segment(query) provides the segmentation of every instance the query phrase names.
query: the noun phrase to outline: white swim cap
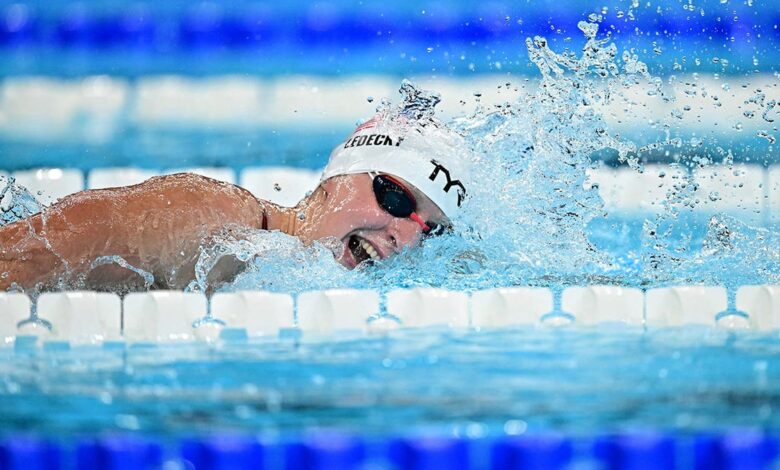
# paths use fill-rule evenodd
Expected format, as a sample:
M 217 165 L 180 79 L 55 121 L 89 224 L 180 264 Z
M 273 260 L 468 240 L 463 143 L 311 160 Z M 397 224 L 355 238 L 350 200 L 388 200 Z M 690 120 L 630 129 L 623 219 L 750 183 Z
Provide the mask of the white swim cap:
M 323 181 L 334 176 L 370 172 L 385 173 L 402 178 L 428 197 L 449 219 L 457 213 L 468 193 L 470 160 L 465 142 L 460 135 L 431 121 L 423 125 L 403 125 L 376 117 L 356 128 L 347 140 L 333 150 L 322 176 Z

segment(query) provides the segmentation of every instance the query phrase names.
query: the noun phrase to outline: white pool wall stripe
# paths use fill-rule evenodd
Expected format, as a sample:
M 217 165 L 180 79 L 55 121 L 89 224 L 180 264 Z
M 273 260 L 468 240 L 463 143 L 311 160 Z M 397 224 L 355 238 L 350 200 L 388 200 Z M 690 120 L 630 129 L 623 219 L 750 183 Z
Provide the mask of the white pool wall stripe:
M 597 286 L 573 287 L 565 289 L 562 294 L 561 307 L 563 311 L 574 315 L 575 323 L 583 325 L 594 325 L 608 323 L 621 323 L 637 326 L 644 325 L 644 295 L 640 289 L 614 286 Z
M 131 167 L 123 168 L 98 168 L 89 171 L 87 181 L 87 189 L 98 189 L 134 185 L 142 182 L 154 176 L 158 176 L 158 172 L 151 170 L 145 170 Z
M 760 330 L 775 330 L 780 329 L 780 286 L 764 285 L 757 286 L 742 286 L 737 290 L 736 299 L 736 305 L 737 309 L 750 313 L 751 326 Z
M 241 292 L 217 293 L 210 298 L 211 312 L 212 316 L 224 322 L 226 327 L 245 329 L 249 337 L 264 336 L 276 336 L 281 330 L 294 327 L 294 307 L 292 295 L 260 291 L 239 291 Z
M 758 165 L 737 164 L 730 167 L 718 165 L 695 170 L 691 174 L 674 165 L 651 164 L 641 173 L 626 167 L 600 167 L 587 170 L 588 178 L 585 185 L 598 185 L 606 210 L 628 213 L 659 213 L 666 209 L 664 203 L 670 191 L 679 191 L 683 185 L 699 184 L 699 189 L 695 194 L 696 205 L 692 210 L 703 213 L 726 212 L 753 223 L 780 221 L 780 165 L 771 166 L 768 170 Z M 260 197 L 288 207 L 293 206 L 319 183 L 320 171 L 290 167 L 257 167 L 243 169 L 238 176 L 230 168 L 181 168 L 162 171 L 121 168 L 99 168 L 90 171 L 87 180 L 88 188 L 99 188 L 135 184 L 153 176 L 174 172 L 189 171 L 229 182 L 236 182 Z M 47 203 L 84 188 L 84 177 L 80 170 L 64 168 L 44 168 L 16 172 L 11 174 L 35 194 L 41 192 L 43 201 Z
M 553 309 L 552 294 L 547 288 L 512 287 L 477 291 L 471 294 L 431 288 L 399 289 L 387 293 L 387 317 L 378 317 L 380 298 L 376 291 L 342 289 L 302 293 L 298 296 L 299 326 L 304 336 L 323 337 L 351 332 L 363 333 L 408 328 L 438 327 L 488 329 L 540 325 L 542 317 Z M 29 317 L 32 310 L 29 297 L 20 293 L 0 292 L 0 345 L 10 346 L 18 335 L 37 335 L 47 341 L 66 341 L 73 345 L 96 344 L 109 341 L 164 343 L 218 338 L 223 326 L 207 322 L 205 330 L 195 325 L 206 316 L 208 302 L 204 294 L 175 291 L 157 291 L 129 294 L 124 299 L 123 319 L 124 331 L 119 334 L 120 316 L 119 297 L 110 293 L 74 291 L 42 294 L 38 301 L 38 317 L 51 322 L 53 329 L 49 331 L 41 327 L 19 329 L 16 324 Z M 576 325 L 591 327 L 616 323 L 653 328 L 664 328 L 696 325 L 729 329 L 780 330 L 780 285 L 742 286 L 737 291 L 737 309 L 747 312 L 748 319 L 735 315 L 718 320 L 717 315 L 727 309 L 726 289 L 718 286 L 675 286 L 651 289 L 642 294 L 640 289 L 598 285 L 566 288 L 563 293 L 562 310 L 574 315 Z M 293 299 L 290 295 L 257 291 L 214 294 L 211 300 L 212 316 L 224 323 L 225 328 L 244 329 L 249 337 L 277 338 L 283 330 L 293 328 Z
M 248 168 L 242 171 L 240 177 L 241 186 L 247 189 L 259 198 L 271 201 L 286 207 L 294 207 L 309 191 L 313 191 L 319 183 L 321 172 L 312 170 L 300 169 L 285 167 L 265 167 L 263 168 Z
M 206 126 L 244 126 L 255 121 L 263 112 L 267 105 L 268 97 L 262 82 L 255 79 L 235 76 L 213 77 L 197 79 L 179 76 L 158 76 L 141 78 L 137 82 L 134 92 L 134 100 L 129 113 L 130 121 L 136 124 L 156 126 L 166 126 L 181 123 L 196 123 Z
M 392 97 L 394 102 L 397 100 L 400 81 L 389 77 L 377 76 L 329 77 L 296 75 L 276 79 L 267 84 L 272 103 L 258 117 L 265 124 L 296 126 L 332 126 L 335 124 L 349 126 L 372 116 L 382 97 Z
M 388 293 L 386 307 L 389 314 L 399 318 L 403 327 L 415 327 L 444 326 L 454 328 L 464 328 L 469 326 L 469 303 L 467 293 L 435 288 L 394 289 Z
M 508 287 L 482 290 L 473 292 L 470 297 L 470 325 L 476 328 L 488 327 L 487 328 L 505 327 L 517 325 L 531 325 L 540 324 L 542 316 L 553 310 L 553 295 L 549 289 L 534 287 Z
M 607 209 L 634 212 L 661 213 L 664 209 L 664 203 L 668 194 L 681 184 L 687 184 L 688 172 L 676 166 L 657 164 L 647 165 L 642 173 L 627 167 L 620 167 L 616 168 L 603 166 L 599 168 L 587 170 L 588 179 L 586 184 L 591 185 L 598 184 L 600 193 Z
M 0 133 L 36 141 L 66 140 L 71 141 L 75 139 L 96 143 L 104 142 L 111 139 L 117 131 L 119 123 L 127 108 L 130 85 L 124 80 L 105 76 L 93 76 L 71 80 L 32 76 L 34 77 L 10 77 L 3 80 L 0 90 Z
M 366 332 L 368 327 L 367 319 L 380 313 L 380 302 L 379 293 L 374 290 L 340 289 L 305 292 L 298 296 L 297 310 L 298 326 L 304 333 L 325 334 L 330 334 L 334 332 L 346 332 L 353 331 Z
M 676 286 L 648 290 L 645 294 L 646 310 L 646 322 L 648 326 L 663 327 L 690 325 L 707 325 L 712 326 L 716 325 L 716 315 L 727 309 L 727 293 L 725 288 L 716 286 Z
M 39 196 L 39 199 L 47 205 L 61 198 L 84 189 L 85 185 L 83 173 L 79 170 L 64 168 L 45 168 L 43 169 L 37 169 L 13 172 L 12 175 L 18 183 L 27 188 L 34 195 Z
M 658 96 L 652 96 L 646 92 L 651 89 L 650 85 L 640 83 L 623 92 L 629 102 L 633 103 L 628 114 L 620 108 L 625 107 L 626 100 L 616 98 L 603 114 L 608 124 L 627 130 L 636 125 L 648 127 L 657 122 L 663 121 L 698 130 L 699 137 L 709 133 L 734 135 L 739 132 L 755 132 L 760 129 L 771 130 L 771 125 L 762 119 L 761 115 L 763 111 L 759 106 L 746 103 L 759 89 L 766 95 L 766 102 L 780 98 L 780 87 L 775 76 L 770 74 L 743 76 L 722 76 L 706 74 L 694 74 L 667 77 L 664 81 L 664 89 L 673 100 L 665 101 Z M 752 119 L 743 115 L 744 111 L 758 111 Z M 682 119 L 672 118 L 673 114 L 682 115 Z M 776 107 L 772 116 L 777 117 Z M 739 124 L 742 130 L 736 129 Z
M 0 292 L 0 346 L 8 346 L 13 344 L 15 338 L 18 334 L 17 328 L 17 324 L 29 317 L 31 309 L 31 302 L 28 296 L 22 293 L 6 292 Z
M 34 76 L 5 78 L 0 85 L 0 133 L 32 140 L 65 139 L 104 143 L 120 130 L 123 120 L 142 127 L 164 127 L 183 124 L 194 127 L 210 128 L 349 125 L 372 115 L 382 96 L 397 102 L 400 78 L 380 75 L 361 75 L 337 77 L 296 75 L 265 78 L 226 75 L 213 77 L 162 76 L 142 77 L 134 81 L 108 76 L 93 76 L 75 79 L 58 79 Z M 760 88 L 766 96 L 765 101 L 780 100 L 780 89 L 776 78 L 769 74 L 740 77 L 720 77 L 702 74 L 666 78 L 664 88 L 674 99 L 667 101 L 647 93 L 652 87 L 644 83 L 636 84 L 621 94 L 612 93 L 613 101 L 599 109 L 611 129 L 636 136 L 637 130 L 648 129 L 648 135 L 656 136 L 655 122 L 664 121 L 697 131 L 698 135 L 772 132 L 772 125 L 761 118 L 764 108 L 746 101 Z M 442 118 L 472 113 L 479 93 L 479 102 L 488 109 L 532 92 L 538 85 L 538 79 L 506 74 L 455 77 L 431 75 L 412 77 L 422 87 L 439 91 L 442 97 L 440 108 Z M 777 108 L 771 117 L 780 118 Z M 742 114 L 753 111 L 753 118 Z
M 768 194 L 767 203 L 769 214 L 769 219 L 772 221 L 780 221 L 780 165 L 773 165 L 768 170 L 766 180 L 768 181 L 767 188 Z
M 766 206 L 765 202 L 767 198 L 764 185 L 764 170 L 758 166 L 741 164 L 730 167 L 716 166 L 697 168 L 694 172 L 694 181 L 698 184 L 699 202 L 701 210 L 714 212 L 725 211 L 736 211 L 754 220 L 760 220 L 766 211 Z
M 119 296 L 112 293 L 83 291 L 44 293 L 37 300 L 37 311 L 38 317 L 49 322 L 52 327 L 49 339 L 67 341 L 72 344 L 98 344 L 107 341 L 117 341 L 121 339 L 121 300 Z
M 124 300 L 123 334 L 128 341 L 145 341 L 160 342 L 193 340 L 196 336 L 192 326 L 194 322 L 205 317 L 207 313 L 207 299 L 203 293 L 171 291 L 153 291 L 149 292 L 127 294 Z

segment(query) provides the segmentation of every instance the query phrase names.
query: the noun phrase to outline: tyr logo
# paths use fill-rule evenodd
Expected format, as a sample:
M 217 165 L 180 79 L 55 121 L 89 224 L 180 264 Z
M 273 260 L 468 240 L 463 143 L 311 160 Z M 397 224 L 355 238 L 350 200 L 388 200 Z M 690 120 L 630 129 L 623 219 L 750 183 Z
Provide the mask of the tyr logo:
M 457 192 L 457 206 L 460 207 L 466 195 L 466 190 L 463 184 L 458 180 L 452 180 L 449 170 L 435 160 L 431 160 L 431 163 L 435 166 L 429 177 L 430 181 L 435 181 L 440 172 L 443 173 L 446 179 L 446 183 L 443 189 L 447 194 L 454 185 L 460 188 Z

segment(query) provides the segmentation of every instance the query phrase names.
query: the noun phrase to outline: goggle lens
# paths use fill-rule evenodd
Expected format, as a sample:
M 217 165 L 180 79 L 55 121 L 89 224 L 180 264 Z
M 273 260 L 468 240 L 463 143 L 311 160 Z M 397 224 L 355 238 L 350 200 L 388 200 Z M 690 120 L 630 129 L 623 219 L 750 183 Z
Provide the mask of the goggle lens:
M 378 204 L 386 211 L 395 217 L 402 218 L 409 217 L 415 210 L 416 206 L 416 202 L 411 195 L 406 192 L 403 187 L 384 175 L 377 175 L 373 181 L 373 188 Z
M 415 214 L 416 208 L 416 201 L 411 192 L 400 183 L 393 178 L 387 175 L 378 175 L 373 178 L 373 188 L 377 202 L 381 208 L 393 216 L 399 218 L 411 218 L 423 228 L 424 236 L 428 237 L 440 235 L 447 230 L 446 226 L 437 224 L 432 222 L 424 222 Z

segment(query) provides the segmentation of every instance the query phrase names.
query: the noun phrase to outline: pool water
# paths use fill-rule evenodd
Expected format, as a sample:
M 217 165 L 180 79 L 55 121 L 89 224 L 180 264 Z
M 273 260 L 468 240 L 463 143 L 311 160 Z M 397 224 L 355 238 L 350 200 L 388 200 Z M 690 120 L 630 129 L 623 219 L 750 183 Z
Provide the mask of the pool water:
M 75 347 L 20 338 L 14 348 L 0 348 L 0 434 L 32 432 L 63 440 L 114 432 L 159 436 L 166 440 L 219 432 L 283 436 L 321 428 L 378 437 L 404 434 L 412 430 L 472 438 L 560 431 L 580 436 L 661 428 L 682 435 L 750 428 L 780 430 L 780 345 L 777 332 L 731 331 L 712 327 L 648 328 L 603 324 L 596 327 L 538 327 L 485 330 L 446 328 L 404 329 L 367 337 L 338 336 L 319 341 L 290 333 L 277 338 L 243 340 L 227 337 L 214 343 L 126 344 Z M 191 291 L 205 291 L 208 271 L 221 256 L 233 255 L 250 260 L 241 276 L 219 290 L 265 289 L 290 293 L 339 287 L 389 289 L 433 286 L 468 292 L 499 286 L 546 286 L 556 291 L 573 285 L 610 284 L 644 289 L 678 284 L 726 286 L 732 296 L 739 285 L 780 283 L 780 228 L 774 223 L 753 223 L 728 214 L 695 212 L 690 209 L 714 195 L 698 193 L 692 177 L 671 190 L 661 214 L 611 213 L 588 175 L 606 148 L 610 164 L 640 172 L 651 159 L 693 172 L 716 165 L 729 174 L 735 161 L 775 164 L 774 146 L 759 131 L 776 134 L 777 84 L 754 93 L 754 101 L 735 100 L 745 119 L 716 129 L 703 122 L 729 88 L 742 79 L 713 77 L 706 91 L 695 74 L 677 99 L 667 93 L 676 79 L 651 76 L 641 56 L 652 54 L 610 44 L 600 20 L 591 19 L 568 31 L 587 44 L 583 50 L 534 36 L 520 53 L 534 69 L 536 88 L 515 101 L 477 109 L 448 122 L 466 136 L 462 152 L 476 163 L 469 203 L 454 223 L 457 231 L 370 267 L 349 272 L 337 265 L 325 244 L 304 249 L 296 240 L 276 234 L 253 233 L 246 242 L 226 238 L 203 252 Z M 320 128 L 301 139 L 300 129 L 262 131 L 241 128 L 203 132 L 130 126 L 115 139 L 97 144 L 36 142 L 10 138 L 0 143 L 6 170 L 66 163 L 80 169 L 131 164 L 147 168 L 210 165 L 240 169 L 258 162 L 319 169 L 349 127 Z M 401 99 L 371 102 L 384 115 L 435 115 L 436 93 L 400 80 Z M 615 131 L 601 111 L 617 108 L 639 123 L 633 134 Z M 720 60 L 706 71 L 723 72 Z M 704 11 L 689 7 L 696 20 Z M 682 103 L 694 95 L 694 108 Z M 747 77 L 742 88 L 756 88 Z
M 373 435 L 391 435 L 425 428 L 445 434 L 475 437 L 504 432 L 539 432 L 553 429 L 579 435 L 658 428 L 687 433 L 722 430 L 735 427 L 779 429 L 780 346 L 776 334 L 738 333 L 706 328 L 645 329 L 606 325 L 597 328 L 520 328 L 497 331 L 407 330 L 380 337 L 309 342 L 282 340 L 121 348 L 26 350 L 2 350 L 0 415 L 4 432 L 33 431 L 64 437 L 114 430 L 175 437 L 219 431 L 242 431 L 275 435 L 322 427 Z

